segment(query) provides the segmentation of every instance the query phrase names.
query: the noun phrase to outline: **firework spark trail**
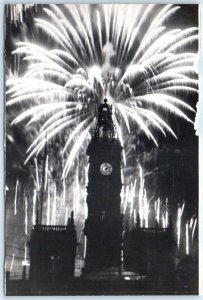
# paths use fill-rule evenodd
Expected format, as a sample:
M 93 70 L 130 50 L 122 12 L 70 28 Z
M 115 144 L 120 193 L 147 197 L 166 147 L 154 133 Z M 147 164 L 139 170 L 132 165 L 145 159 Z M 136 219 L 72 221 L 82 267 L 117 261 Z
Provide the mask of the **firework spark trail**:
M 86 258 L 86 251 L 87 243 L 87 239 L 85 235 L 84 238 L 84 258 Z
M 24 248 L 24 260 L 26 263 L 27 259 L 27 248 L 26 243 L 25 241 Z
M 15 254 L 13 252 L 10 266 L 10 268 L 9 272 L 11 273 L 13 269 L 14 262 L 15 258 Z
M 129 197 L 130 191 L 130 186 L 128 186 L 130 185 L 126 186 L 125 191 L 125 197 L 124 204 L 123 213 L 125 216 L 125 214 L 127 207 Z
M 46 155 L 45 166 L 45 175 L 44 188 L 45 192 L 47 189 L 48 178 L 49 164 L 49 155 Z
M 53 197 L 54 197 L 52 209 L 52 214 L 51 223 L 52 225 L 56 225 L 56 184 L 54 184 L 54 190 L 53 195 L 54 193 Z
M 165 227 L 167 228 L 169 224 L 169 220 L 168 209 L 168 198 L 166 198 L 166 202 L 165 215 Z
M 78 153 L 80 149 L 80 148 L 83 144 L 84 140 L 88 137 L 86 136 L 89 135 L 89 130 L 92 126 L 93 125 L 92 123 L 88 125 L 88 126 L 83 132 L 80 137 L 81 138 L 77 140 L 74 145 L 68 158 L 63 171 L 62 177 L 66 177 L 73 163 L 74 159 Z
M 76 181 L 74 184 L 73 191 L 73 211 L 75 216 L 76 214 L 76 202 L 77 200 L 76 199 L 77 197 L 75 185 L 76 185 Z
M 177 212 L 177 219 L 176 223 L 177 231 L 177 243 L 178 249 L 180 245 L 181 233 L 181 218 L 184 210 L 185 204 L 184 202 L 182 205 L 183 206 L 179 206 Z
M 133 216 L 133 212 L 134 202 L 134 198 L 136 190 L 136 178 L 133 184 L 132 182 L 132 184 L 130 188 L 129 200 L 128 201 L 130 205 L 130 220 Z
M 157 201 L 155 201 L 155 219 L 158 225 L 159 225 L 160 221 L 160 199 L 159 197 Z
M 26 195 L 24 199 L 25 203 L 24 201 L 25 209 L 25 217 L 24 221 L 25 229 L 25 235 L 29 234 L 28 233 L 28 203 Z
M 121 129 L 118 123 L 116 118 L 114 119 L 117 131 L 118 137 L 121 143 L 122 148 L 124 145 L 124 140 L 122 134 Z M 123 149 L 122 154 L 124 166 L 126 166 L 126 156 L 125 149 Z
M 47 199 L 47 226 L 50 225 L 50 193 L 49 188 L 48 186 Z
M 148 228 L 148 223 L 149 211 L 150 213 L 149 208 L 149 202 L 148 202 L 146 189 L 144 189 L 144 196 L 143 201 L 144 211 L 144 215 L 145 227 Z
M 143 167 L 139 166 L 139 176 L 140 182 L 139 195 L 138 202 L 139 206 L 139 210 L 140 222 L 141 220 L 140 224 L 142 228 L 143 225 L 143 216 L 144 212 L 143 207 L 143 200 L 144 188 L 144 184 L 143 173 L 142 168 Z
M 108 95 L 115 105 L 117 109 L 115 113 L 116 125 L 119 137 L 123 144 L 124 140 L 123 130 L 118 127 L 118 119 L 122 117 L 129 133 L 131 129 L 128 119 L 133 117 L 134 122 L 144 131 L 148 138 L 157 143 L 150 127 L 149 130 L 146 120 L 163 134 L 166 130 L 175 136 L 172 130 L 160 117 L 155 109 L 151 113 L 151 104 L 155 104 L 158 109 L 163 109 L 191 122 L 183 110 L 191 110 L 190 106 L 185 104 L 176 97 L 172 97 L 169 93 L 180 90 L 193 92 L 197 89 L 189 87 L 194 83 L 194 72 L 193 65 L 195 58 L 195 53 L 187 53 L 187 46 L 197 40 L 197 28 L 177 29 L 168 30 L 165 24 L 169 18 L 181 7 L 172 5 L 164 6 L 155 14 L 155 5 L 132 5 L 128 4 L 124 10 L 122 5 L 99 5 L 96 10 L 91 11 L 96 17 L 96 26 L 93 26 L 93 19 L 90 15 L 91 6 L 87 5 L 79 6 L 68 5 L 62 6 L 51 5 L 47 8 L 43 8 L 45 14 L 44 18 L 35 18 L 35 26 L 40 28 L 58 47 L 48 50 L 42 45 L 37 45 L 31 42 L 23 42 L 17 43 L 17 48 L 13 53 L 28 64 L 28 72 L 23 76 L 13 77 L 7 80 L 8 90 L 8 106 L 40 97 L 38 101 L 33 108 L 33 116 L 22 112 L 14 123 L 30 118 L 31 123 L 35 120 L 42 120 L 42 126 L 54 117 L 53 113 L 58 113 L 60 119 L 60 111 L 56 112 L 46 105 L 56 97 L 59 101 L 63 100 L 66 104 L 73 102 L 80 103 L 95 115 L 99 104 L 104 95 Z M 43 133 L 36 140 L 30 149 L 27 161 L 42 150 L 45 145 Z M 87 120 L 87 116 L 80 120 L 79 128 L 75 129 L 77 122 L 73 122 L 72 135 L 74 130 L 78 137 L 82 136 L 82 129 L 86 130 L 89 123 L 94 122 L 91 118 Z M 50 134 L 48 140 L 67 127 L 65 123 L 58 126 L 56 121 L 55 125 L 57 129 Z M 64 148 L 71 154 L 72 161 L 76 153 L 71 150 L 70 140 Z M 68 163 L 62 176 L 67 176 L 70 168 Z M 135 44 L 139 45 L 134 54 L 130 55 Z M 72 22 L 66 17 L 66 9 L 72 17 Z M 143 111 L 142 102 L 149 106 Z M 45 104 L 42 112 L 37 108 Z M 138 78 L 142 78 L 141 82 L 134 84 Z M 141 9 L 145 7 L 143 16 L 141 16 Z M 101 36 L 104 29 L 106 33 L 106 37 Z M 99 43 L 95 42 L 96 36 L 99 37 Z M 79 148 L 83 148 L 83 143 L 79 143 Z M 110 57 L 115 63 L 115 67 L 111 62 Z M 165 85 L 163 89 L 159 90 L 161 85 Z M 119 108 L 120 103 L 125 109 Z M 105 52 L 107 48 L 113 50 Z M 153 93 L 149 95 L 149 88 Z M 75 36 L 75 41 L 70 37 Z M 152 22 L 146 22 L 149 18 Z M 69 111 L 63 113 L 69 115 Z M 49 116 L 48 109 L 52 115 Z M 123 65 L 123 70 L 119 67 Z
M 64 224 L 66 227 L 68 223 L 68 204 L 65 211 Z
M 188 222 L 186 222 L 185 231 L 186 246 L 185 247 L 186 254 L 189 255 L 189 249 L 190 251 L 189 246 L 189 226 Z
M 194 222 L 193 216 L 190 220 L 189 225 L 190 230 L 191 229 L 193 225 L 193 220 Z
M 168 198 L 166 198 L 165 206 L 164 211 L 162 214 L 162 224 L 163 228 L 167 228 L 168 226 Z
M 193 240 L 195 231 L 197 223 L 197 219 L 195 219 L 192 230 L 192 242 Z
M 33 4 L 14 4 L 12 5 L 7 5 L 6 8 L 6 15 L 8 16 L 10 13 L 11 20 L 17 27 L 18 23 L 22 23 L 23 21 L 23 13 L 30 8 L 37 5 Z
M 80 193 L 81 195 L 80 190 L 81 186 L 80 188 L 79 175 L 79 169 L 78 169 L 75 182 L 75 201 L 74 206 L 75 204 L 75 210 L 74 215 L 76 215 L 77 211 L 78 213 L 80 198 Z
M 66 182 L 64 177 L 63 179 L 63 203 L 64 207 L 66 203 Z
M 38 167 L 37 158 L 34 158 L 36 172 L 36 176 L 37 188 L 38 193 L 40 189 L 39 178 Z
M 15 190 L 14 203 L 14 215 L 18 214 L 17 213 L 17 203 L 18 191 L 19 183 L 19 179 L 17 179 L 16 184 Z
M 35 225 L 36 219 L 36 205 L 37 193 L 36 189 L 34 189 L 33 196 L 33 201 L 32 208 L 33 206 L 32 215 L 32 224 Z
M 122 185 L 121 190 L 121 208 L 123 206 L 125 197 L 124 184 L 124 171 L 122 167 L 121 169 L 121 181 Z
M 63 198 L 61 197 L 60 196 L 59 205 L 58 215 L 57 218 L 58 216 L 57 221 L 57 225 L 60 225 L 61 211 L 62 213 L 63 203 Z
M 135 228 L 136 225 L 136 209 L 133 209 L 133 222 Z

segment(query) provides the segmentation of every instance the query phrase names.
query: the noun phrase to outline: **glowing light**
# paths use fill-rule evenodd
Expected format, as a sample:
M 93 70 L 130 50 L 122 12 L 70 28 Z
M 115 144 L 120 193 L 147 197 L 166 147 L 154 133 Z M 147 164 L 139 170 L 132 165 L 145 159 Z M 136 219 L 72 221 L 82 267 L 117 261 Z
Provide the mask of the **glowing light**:
M 49 160 L 49 155 L 46 155 L 45 166 L 45 175 L 44 188 L 45 192 L 47 188 L 48 174 Z
M 68 175 L 79 150 L 83 148 L 85 138 L 93 126 L 96 113 L 101 100 L 106 95 L 115 106 L 115 122 L 119 139 L 124 146 L 126 139 L 123 127 L 118 124 L 123 123 L 130 134 L 133 121 L 156 146 L 158 142 L 153 133 L 154 129 L 160 131 L 165 137 L 167 132 L 176 137 L 175 133 L 159 114 L 160 109 L 175 115 L 187 121 L 192 122 L 185 111 L 193 111 L 192 107 L 177 97 L 174 92 L 178 90 L 192 93 L 197 91 L 197 83 L 195 77 L 194 62 L 196 58 L 196 54 L 187 52 L 187 48 L 198 39 L 197 28 L 187 28 L 183 30 L 176 28 L 167 28 L 168 19 L 174 15 L 181 7 L 174 5 L 167 5 L 157 10 L 157 5 L 143 5 L 127 4 L 124 10 L 123 5 L 108 5 L 102 4 L 96 9 L 89 5 L 77 6 L 69 4 L 62 6 L 50 5 L 43 8 L 44 16 L 35 19 L 35 27 L 41 29 L 43 35 L 48 36 L 53 45 L 53 49 L 48 49 L 43 44 L 37 45 L 28 41 L 17 42 L 13 53 L 19 61 L 16 67 L 16 75 L 7 79 L 7 106 L 13 106 L 17 103 L 30 103 L 30 107 L 19 114 L 11 124 L 15 125 L 28 119 L 27 127 L 37 121 L 40 127 L 40 132 L 29 148 L 26 163 L 40 152 L 45 145 L 45 137 L 47 133 L 47 142 L 53 137 L 68 127 L 70 131 L 68 140 L 64 141 L 64 151 L 68 152 L 68 158 L 64 167 L 63 178 Z M 10 5 L 15 22 L 21 15 L 22 7 L 16 5 Z M 27 71 L 22 77 L 19 73 L 19 63 L 22 59 L 27 66 Z M 123 161 L 126 166 L 126 154 L 123 150 Z M 135 51 L 132 45 L 139 44 Z M 66 17 L 66 13 L 71 16 L 71 18 Z M 144 8 L 144 15 L 140 14 Z
M 196 227 L 197 223 L 197 219 L 195 219 L 194 224 L 192 230 L 192 240 L 193 240 Z
M 125 197 L 124 184 L 124 172 L 122 168 L 121 169 L 121 181 L 122 185 L 121 192 L 121 206 L 123 206 L 124 201 Z
M 25 241 L 24 248 L 24 260 L 22 262 L 22 266 L 29 266 L 30 265 L 27 259 L 27 248 L 26 243 Z
M 136 210 L 134 208 L 133 213 L 133 220 L 134 222 L 133 223 L 135 228 L 136 222 Z
M 14 203 L 14 215 L 18 214 L 17 213 L 17 203 L 18 191 L 19 183 L 19 179 L 17 179 L 16 184 L 15 190 Z
M 185 230 L 186 238 L 186 254 L 189 255 L 189 226 L 187 221 L 185 228 L 186 226 Z
M 66 226 L 68 222 L 68 207 L 67 205 L 65 212 L 64 225 Z
M 37 187 L 37 191 L 41 190 L 40 189 L 39 180 L 38 167 L 37 158 L 34 158 L 36 173 L 36 177 Z
M 166 197 L 165 208 L 165 209 L 162 215 L 162 224 L 163 228 L 167 228 L 169 224 L 168 223 L 168 200 Z
M 6 6 L 6 10 L 7 16 L 10 11 L 11 20 L 17 27 L 18 22 L 22 23 L 23 21 L 23 12 L 24 12 L 30 8 L 36 5 L 34 4 L 11 4 L 13 5 L 8 5 Z
M 65 178 L 63 178 L 63 205 L 65 205 L 66 201 L 66 185 Z
M 148 202 L 146 188 L 144 191 L 143 205 L 144 207 L 144 215 L 145 227 L 148 228 L 148 224 L 149 208 L 149 204 Z
M 130 187 L 128 185 L 125 190 L 125 198 L 124 205 L 123 214 L 125 214 L 127 207 L 129 196 L 130 191 Z
M 50 192 L 48 187 L 47 198 L 47 225 L 50 225 Z
M 80 190 L 79 175 L 79 170 L 76 175 L 75 185 L 74 192 L 74 214 L 75 216 L 77 212 L 79 207 L 80 197 L 80 193 L 81 195 Z
M 54 184 L 54 198 L 52 210 L 52 214 L 51 223 L 52 225 L 56 225 L 56 184 Z
M 178 249 L 180 245 L 181 231 L 181 219 L 184 209 L 185 203 L 183 203 L 182 206 L 179 206 L 177 212 L 177 226 L 176 224 L 177 228 L 177 243 Z
M 160 223 L 160 199 L 159 197 L 157 201 L 155 201 L 155 211 L 156 217 L 155 218 L 157 222 L 158 226 Z
M 9 269 L 10 273 L 11 273 L 13 269 L 14 262 L 15 256 L 14 252 L 12 255 L 12 258 L 10 266 L 10 271 Z
M 136 179 L 132 185 L 131 190 L 129 197 L 130 209 L 130 218 L 132 217 L 134 205 L 134 199 L 136 188 Z
M 139 212 L 141 227 L 143 226 L 143 218 L 144 214 L 143 203 L 142 204 L 143 200 L 144 188 L 144 184 L 143 173 L 142 168 L 143 167 L 139 166 L 139 173 L 140 181 L 139 196 L 138 202 L 139 204 Z
M 84 238 L 84 258 L 86 258 L 86 251 L 87 243 L 87 239 L 85 235 Z
M 24 198 L 25 204 L 25 218 L 24 222 L 25 226 L 25 233 L 27 236 L 28 232 L 28 220 L 27 216 L 28 218 L 27 212 L 28 214 L 28 206 L 27 197 Z
M 36 219 L 36 201 L 37 193 L 36 189 L 34 189 L 33 198 L 33 203 L 32 208 L 33 206 L 32 217 L 32 221 L 33 225 L 35 225 Z

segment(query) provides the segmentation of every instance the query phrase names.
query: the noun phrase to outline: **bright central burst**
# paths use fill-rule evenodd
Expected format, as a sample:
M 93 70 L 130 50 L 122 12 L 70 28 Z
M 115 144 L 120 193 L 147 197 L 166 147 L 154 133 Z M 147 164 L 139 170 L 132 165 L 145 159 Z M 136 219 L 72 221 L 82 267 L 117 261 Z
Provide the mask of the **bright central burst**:
M 161 111 L 178 116 L 192 123 L 186 111 L 194 111 L 191 105 L 186 103 L 178 96 L 183 92 L 192 93 L 197 92 L 198 84 L 193 66 L 196 55 L 189 50 L 194 42 L 198 40 L 197 29 L 193 27 L 182 30 L 177 28 L 169 29 L 165 25 L 169 18 L 178 11 L 180 7 L 171 5 L 105 5 L 75 5 L 50 5 L 43 9 L 43 15 L 35 20 L 36 34 L 44 36 L 44 44 L 25 41 L 17 42 L 17 48 L 13 53 L 21 63 L 22 59 L 26 64 L 26 71 L 18 70 L 16 77 L 10 74 L 7 83 L 8 107 L 20 104 L 26 108 L 14 120 L 12 125 L 27 120 L 27 125 L 34 124 L 40 124 L 39 134 L 28 149 L 28 156 L 26 162 L 37 155 L 44 147 L 46 142 L 58 134 L 64 145 L 63 152 L 68 154 L 63 171 L 63 177 L 67 176 L 77 155 L 95 124 L 95 118 L 99 104 L 105 96 L 113 104 L 114 112 L 114 120 L 120 142 L 124 143 L 126 130 L 129 134 L 135 126 L 157 145 L 157 141 L 154 132 L 159 131 L 165 136 L 167 132 L 176 137 L 174 132 L 160 114 Z M 68 133 L 68 137 L 64 139 L 63 132 Z

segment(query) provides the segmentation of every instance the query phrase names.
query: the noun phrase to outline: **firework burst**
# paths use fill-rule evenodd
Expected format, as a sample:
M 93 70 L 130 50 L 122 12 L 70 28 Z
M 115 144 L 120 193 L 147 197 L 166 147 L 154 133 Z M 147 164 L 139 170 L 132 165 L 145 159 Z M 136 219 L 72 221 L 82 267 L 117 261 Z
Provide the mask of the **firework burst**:
M 176 134 L 160 113 L 162 111 L 179 117 L 189 122 L 193 123 L 187 112 L 193 111 L 192 104 L 184 102 L 179 96 L 182 92 L 197 93 L 198 83 L 193 66 L 196 54 L 190 50 L 194 42 L 198 40 L 197 28 L 193 27 L 182 30 L 177 28 L 167 28 L 167 22 L 181 7 L 170 5 L 163 6 L 151 5 L 119 5 L 88 5 L 84 4 L 80 5 L 70 4 L 66 5 L 50 5 L 43 8 L 43 13 L 34 20 L 34 25 L 44 38 L 44 42 L 20 41 L 16 43 L 16 48 L 13 52 L 17 61 L 26 65 L 26 69 L 22 71 L 19 63 L 16 64 L 15 76 L 8 72 L 7 85 L 7 109 L 11 109 L 16 106 L 22 109 L 11 124 L 16 125 L 22 122 L 27 122 L 27 126 L 38 124 L 39 132 L 28 149 L 26 163 L 41 152 L 47 142 L 59 135 L 63 148 L 63 155 L 67 158 L 63 170 L 64 179 L 73 166 L 74 161 L 95 125 L 95 118 L 99 104 L 105 96 L 113 106 L 115 122 L 119 139 L 124 143 L 126 132 L 130 133 L 135 124 L 154 144 L 158 146 L 156 131 L 160 131 L 165 137 L 168 132 L 176 138 Z M 50 42 L 47 48 L 46 41 Z

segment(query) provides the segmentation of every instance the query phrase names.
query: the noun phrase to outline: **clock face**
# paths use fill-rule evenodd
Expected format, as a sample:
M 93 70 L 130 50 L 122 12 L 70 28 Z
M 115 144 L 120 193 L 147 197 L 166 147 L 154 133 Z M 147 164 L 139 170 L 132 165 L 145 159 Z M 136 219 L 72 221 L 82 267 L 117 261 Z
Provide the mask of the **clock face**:
M 102 175 L 110 175 L 112 173 L 113 169 L 111 165 L 112 164 L 106 163 L 102 163 L 100 167 L 100 171 Z

